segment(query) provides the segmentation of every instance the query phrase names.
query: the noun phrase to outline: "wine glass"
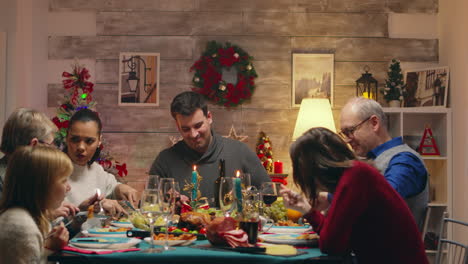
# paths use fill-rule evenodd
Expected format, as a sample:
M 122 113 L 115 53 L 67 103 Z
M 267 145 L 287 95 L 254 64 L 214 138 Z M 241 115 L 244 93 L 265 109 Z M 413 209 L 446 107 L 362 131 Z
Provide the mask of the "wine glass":
M 154 224 L 156 220 L 160 215 L 159 194 L 157 189 L 145 189 L 142 194 L 140 204 L 140 208 L 141 214 L 149 221 L 150 235 L 151 243 L 150 248 L 142 252 L 149 253 L 154 253 L 161 252 L 161 250 L 154 248 Z
M 251 174 L 249 173 L 244 173 L 242 174 L 241 175 L 241 184 L 243 189 L 248 189 L 252 186 L 251 183 Z
M 155 174 L 150 174 L 148 178 L 148 179 L 145 190 L 146 189 L 158 189 L 158 185 L 160 180 L 160 176 Z
M 223 214 L 225 217 L 229 217 L 236 207 L 234 189 L 234 178 L 232 177 L 223 177 L 220 181 L 219 199 L 220 203 L 220 209 L 222 210 Z
M 279 183 L 271 182 L 266 182 L 262 183 L 260 191 L 262 199 L 266 206 L 270 206 L 276 201 L 279 194 Z
M 164 218 L 165 226 L 165 235 L 164 248 L 163 246 L 164 251 L 170 250 L 174 250 L 176 248 L 169 247 L 168 242 L 168 231 L 169 223 L 172 219 L 174 213 L 177 194 L 176 187 L 176 183 L 174 178 L 162 178 L 160 180 L 158 192 L 159 192 L 159 196 L 160 214 Z

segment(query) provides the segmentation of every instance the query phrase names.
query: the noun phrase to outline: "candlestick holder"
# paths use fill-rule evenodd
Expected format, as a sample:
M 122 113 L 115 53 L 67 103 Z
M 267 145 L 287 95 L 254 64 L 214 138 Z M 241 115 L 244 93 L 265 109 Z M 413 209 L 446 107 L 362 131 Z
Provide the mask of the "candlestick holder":
M 201 192 L 198 187 L 200 186 L 200 182 L 204 179 L 203 178 L 198 172 L 199 171 L 194 171 L 196 174 L 196 185 L 194 182 L 190 182 L 190 184 L 187 180 L 183 181 L 185 182 L 183 189 L 185 191 L 191 194 L 195 191 L 196 194 L 195 197 L 192 197 L 190 203 L 192 210 L 194 210 L 199 207 L 205 207 L 207 198 L 202 196 Z

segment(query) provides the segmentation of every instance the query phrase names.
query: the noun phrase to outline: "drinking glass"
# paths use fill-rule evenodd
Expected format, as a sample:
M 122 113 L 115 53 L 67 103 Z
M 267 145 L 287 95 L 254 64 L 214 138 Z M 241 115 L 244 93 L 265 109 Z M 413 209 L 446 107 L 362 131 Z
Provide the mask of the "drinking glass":
M 248 237 L 248 243 L 254 245 L 257 243 L 258 231 L 261 230 L 261 227 L 259 215 L 259 207 L 258 203 L 260 202 L 260 196 L 258 191 L 252 186 L 254 188 L 249 189 L 244 197 L 243 202 L 243 210 L 239 224 L 239 228 L 243 230 L 247 233 Z
M 160 176 L 155 174 L 150 174 L 148 178 L 147 184 L 146 185 L 146 189 L 158 189 L 158 185 L 160 180 Z
M 140 210 L 142 215 L 148 220 L 149 224 L 150 232 L 151 244 L 150 248 L 142 252 L 149 253 L 154 253 L 161 252 L 161 250 L 154 248 L 154 224 L 156 220 L 160 215 L 159 194 L 157 189 L 145 189 L 142 194 L 140 205 Z
M 165 251 L 169 250 L 173 250 L 176 248 L 169 247 L 168 242 L 168 230 L 169 224 L 172 220 L 175 208 L 175 204 L 177 195 L 176 184 L 174 178 L 161 178 L 159 185 L 159 196 L 160 214 L 163 216 L 165 224 L 165 238 L 163 250 Z
M 279 194 L 279 183 L 271 182 L 266 182 L 262 183 L 260 191 L 262 199 L 266 206 L 269 206 L 276 201 Z
M 241 179 L 241 182 L 242 188 L 247 189 L 251 186 L 251 177 L 250 173 L 244 173 L 240 175 Z
M 236 205 L 236 201 L 234 191 L 234 179 L 236 178 L 230 177 L 223 177 L 220 181 L 219 199 L 220 203 L 220 208 L 223 213 L 224 217 L 229 217 L 231 214 L 235 209 Z

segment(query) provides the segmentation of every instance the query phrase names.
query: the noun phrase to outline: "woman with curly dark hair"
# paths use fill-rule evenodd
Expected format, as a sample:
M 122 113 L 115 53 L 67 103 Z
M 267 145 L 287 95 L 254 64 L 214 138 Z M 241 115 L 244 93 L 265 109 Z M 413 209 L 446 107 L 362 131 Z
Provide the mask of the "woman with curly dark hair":
M 409 209 L 404 201 L 377 170 L 367 163 L 359 161 L 347 145 L 338 135 L 327 129 L 318 127 L 310 129 L 294 142 L 290 149 L 290 155 L 292 160 L 294 181 L 301 189 L 305 196 L 301 196 L 283 186 L 281 191 L 286 207 L 300 211 L 320 236 L 319 243 L 322 252 L 335 255 L 349 255 L 352 251 L 355 255 L 358 263 L 428 263 L 420 233 Z M 326 216 L 316 209 L 318 205 L 318 194 L 321 190 L 333 193 L 334 197 Z

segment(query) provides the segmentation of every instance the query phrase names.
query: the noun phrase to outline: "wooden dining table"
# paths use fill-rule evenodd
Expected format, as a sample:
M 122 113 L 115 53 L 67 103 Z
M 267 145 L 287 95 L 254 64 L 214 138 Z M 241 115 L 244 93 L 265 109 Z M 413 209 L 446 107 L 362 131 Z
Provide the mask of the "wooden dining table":
M 343 257 L 334 256 L 328 256 L 322 253 L 319 248 L 301 248 L 297 250 L 300 254 L 292 256 L 275 256 L 262 253 L 243 253 L 230 250 L 212 247 L 207 240 L 202 240 L 188 246 L 175 247 L 175 250 L 166 251 L 159 253 L 146 253 L 142 251 L 148 248 L 149 244 L 143 241 L 136 246 L 142 250 L 138 251 L 123 252 L 107 254 L 84 254 L 67 251 L 61 251 L 49 256 L 47 260 L 63 264 L 94 263 L 115 263 L 119 264 L 130 263 L 155 263 L 162 264 L 166 263 L 175 264 L 181 263 L 202 264 L 212 264 L 216 263 L 231 264 L 249 264 L 254 263 L 277 264 L 304 264 L 324 263 L 333 264 L 344 263 Z

